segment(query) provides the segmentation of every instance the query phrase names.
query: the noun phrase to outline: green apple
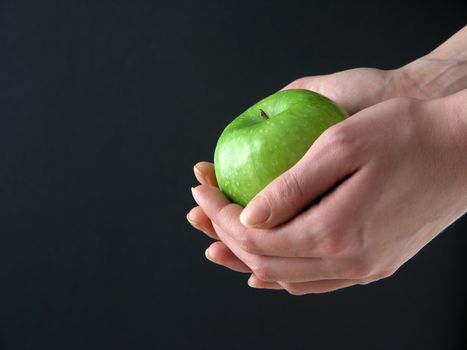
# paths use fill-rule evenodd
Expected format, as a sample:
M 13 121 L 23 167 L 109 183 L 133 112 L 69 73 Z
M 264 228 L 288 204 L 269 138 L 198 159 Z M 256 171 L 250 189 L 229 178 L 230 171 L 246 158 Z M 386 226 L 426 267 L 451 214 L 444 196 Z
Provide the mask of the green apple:
M 251 107 L 234 119 L 223 131 L 217 143 L 214 156 L 215 171 L 220 190 L 234 202 L 244 206 L 258 193 L 273 180 L 298 162 L 325 129 L 345 119 L 348 115 L 341 107 L 326 97 L 308 90 L 296 89 L 294 90 L 284 90 L 267 97 Z

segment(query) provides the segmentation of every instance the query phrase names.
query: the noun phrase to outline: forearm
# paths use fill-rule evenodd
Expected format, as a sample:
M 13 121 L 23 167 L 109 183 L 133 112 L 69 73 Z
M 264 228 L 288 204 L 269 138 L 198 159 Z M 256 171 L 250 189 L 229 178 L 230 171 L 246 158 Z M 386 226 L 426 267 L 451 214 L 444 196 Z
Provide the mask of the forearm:
M 467 88 L 467 25 L 437 48 L 428 54 L 396 70 L 395 74 L 402 90 L 408 96 L 423 99 L 429 99 L 443 97 L 457 92 Z

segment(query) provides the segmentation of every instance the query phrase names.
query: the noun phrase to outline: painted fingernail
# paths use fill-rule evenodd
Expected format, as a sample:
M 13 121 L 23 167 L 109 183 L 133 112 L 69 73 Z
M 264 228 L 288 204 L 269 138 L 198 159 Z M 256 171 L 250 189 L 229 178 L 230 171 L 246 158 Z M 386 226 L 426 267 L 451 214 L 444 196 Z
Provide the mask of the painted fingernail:
M 271 213 L 270 207 L 265 198 L 261 196 L 257 196 L 252 200 L 242 212 L 240 216 L 240 220 L 242 224 L 248 227 L 252 227 L 264 223 L 268 219 Z

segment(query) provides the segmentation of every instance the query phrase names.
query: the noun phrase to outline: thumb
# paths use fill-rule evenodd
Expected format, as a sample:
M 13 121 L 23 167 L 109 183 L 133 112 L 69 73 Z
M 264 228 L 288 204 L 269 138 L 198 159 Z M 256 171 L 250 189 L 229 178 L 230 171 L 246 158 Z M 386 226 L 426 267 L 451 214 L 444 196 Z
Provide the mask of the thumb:
M 271 228 L 289 220 L 330 190 L 342 180 L 358 169 L 353 159 L 352 150 L 340 131 L 334 133 L 335 128 L 330 128 L 318 139 L 298 163 L 274 180 L 252 199 L 241 213 L 240 218 L 243 225 L 247 227 L 264 228 Z

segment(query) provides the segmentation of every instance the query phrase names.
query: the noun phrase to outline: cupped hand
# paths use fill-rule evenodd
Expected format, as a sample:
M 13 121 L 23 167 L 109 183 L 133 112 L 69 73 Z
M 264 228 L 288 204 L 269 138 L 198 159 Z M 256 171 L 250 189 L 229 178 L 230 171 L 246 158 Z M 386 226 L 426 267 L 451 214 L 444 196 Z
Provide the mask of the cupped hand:
M 352 117 L 328 129 L 297 164 L 270 184 L 244 209 L 232 203 L 214 186 L 206 181 L 192 191 L 199 208 L 193 209 L 208 227 L 213 237 L 221 240 L 208 250 L 208 256 L 213 260 L 237 271 L 252 272 L 249 284 L 260 288 L 285 289 L 293 294 L 302 294 L 329 291 L 356 284 L 364 284 L 389 276 L 445 228 L 467 210 L 467 162 L 465 158 L 467 146 L 467 123 L 454 95 L 443 99 L 422 101 L 405 98 L 393 99 L 360 111 Z M 205 165 L 205 178 L 214 176 L 212 166 Z
M 439 47 L 427 55 L 398 69 L 390 71 L 362 68 L 326 75 L 298 79 L 284 88 L 303 88 L 316 91 L 333 99 L 355 116 L 326 132 L 297 166 L 266 188 L 261 195 L 274 201 L 266 221 L 251 228 L 255 205 L 249 205 L 240 217 L 243 209 L 231 203 L 218 191 L 213 165 L 206 162 L 198 163 L 195 173 L 202 186 L 194 190 L 195 197 L 202 205 L 191 210 L 188 217 L 192 225 L 217 240 L 207 251 L 207 258 L 239 272 L 253 272 L 248 284 L 260 288 L 285 289 L 294 294 L 327 291 L 358 283 L 365 283 L 389 275 L 445 227 L 465 211 L 465 160 L 460 156 L 466 153 L 466 114 L 465 105 L 466 59 L 465 42 L 466 26 Z M 368 108 L 383 101 L 403 95 L 423 99 L 446 98 L 423 103 L 417 101 L 401 99 Z M 280 186 L 294 186 L 300 193 L 290 192 Z M 302 185 L 309 186 L 309 192 L 302 192 Z M 309 174 L 322 175 L 314 180 Z M 290 267 L 297 267 L 295 276 Z
M 328 75 L 312 76 L 300 78 L 287 85 L 282 89 L 308 89 L 322 94 L 330 98 L 346 109 L 351 114 L 383 100 L 403 94 L 404 88 L 403 79 L 405 75 L 400 69 L 388 71 L 370 68 L 356 68 Z M 227 265 L 237 271 L 251 272 L 243 266 L 239 269 L 240 263 L 231 263 L 236 260 L 232 252 L 221 242 L 217 242 L 210 247 L 208 259 L 223 265 Z M 209 217 L 203 211 L 200 206 L 193 208 L 186 217 L 192 226 L 214 239 L 220 240 Z M 201 162 L 194 167 L 194 172 L 197 179 L 202 185 L 217 187 L 217 181 L 215 176 L 213 163 Z

